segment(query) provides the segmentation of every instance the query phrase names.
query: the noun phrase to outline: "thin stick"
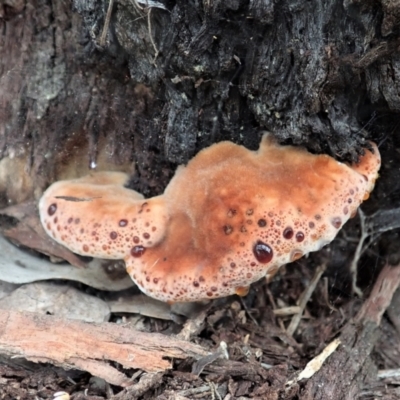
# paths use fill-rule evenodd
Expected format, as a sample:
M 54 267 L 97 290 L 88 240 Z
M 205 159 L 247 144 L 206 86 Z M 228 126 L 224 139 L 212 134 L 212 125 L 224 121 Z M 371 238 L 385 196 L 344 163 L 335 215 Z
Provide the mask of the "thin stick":
M 101 36 L 99 41 L 99 45 L 103 48 L 105 44 L 108 31 L 111 18 L 114 1 L 115 0 L 109 0 L 109 3 L 107 12 L 103 28 Z
M 299 306 L 300 310 L 296 315 L 294 315 L 286 331 L 288 335 L 292 336 L 297 328 L 303 314 L 305 308 L 320 279 L 326 269 L 326 263 L 324 263 L 318 267 L 312 280 L 307 288 L 303 293 L 299 302 Z

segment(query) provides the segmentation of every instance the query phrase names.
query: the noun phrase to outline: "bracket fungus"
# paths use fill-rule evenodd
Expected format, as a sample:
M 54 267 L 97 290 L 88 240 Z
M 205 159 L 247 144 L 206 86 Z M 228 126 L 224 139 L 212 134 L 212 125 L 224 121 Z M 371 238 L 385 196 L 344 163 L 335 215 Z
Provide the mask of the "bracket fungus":
M 137 192 L 124 188 L 128 176 L 122 173 L 101 172 L 74 180 L 57 182 L 48 188 L 39 202 L 40 219 L 47 233 L 55 240 L 81 255 L 112 259 L 124 258 L 128 273 L 143 292 L 161 301 L 182 302 L 216 298 L 234 294 L 245 294 L 249 285 L 263 277 L 272 277 L 280 266 L 298 259 L 309 252 L 316 251 L 333 240 L 339 230 L 372 191 L 380 166 L 380 156 L 376 145 L 371 143 L 372 151 L 367 149 L 356 165 L 341 163 L 326 155 L 314 155 L 302 148 L 277 144 L 270 135 L 265 134 L 257 152 L 229 142 L 221 142 L 201 151 L 185 166 L 179 167 L 163 195 L 147 199 Z

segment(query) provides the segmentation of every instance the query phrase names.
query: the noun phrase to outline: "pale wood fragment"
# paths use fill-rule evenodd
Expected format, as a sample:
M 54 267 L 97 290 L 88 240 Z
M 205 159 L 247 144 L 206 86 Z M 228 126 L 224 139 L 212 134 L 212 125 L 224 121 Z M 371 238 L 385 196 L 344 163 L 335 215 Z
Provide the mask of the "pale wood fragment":
M 156 333 L 139 332 L 128 327 L 110 323 L 94 324 L 73 320 L 61 319 L 50 316 L 33 313 L 24 313 L 12 311 L 0 310 L 0 353 L 12 357 L 22 357 L 35 362 L 47 362 L 65 368 L 75 368 L 87 371 L 96 376 L 100 377 L 113 384 L 121 386 L 129 386 L 130 382 L 128 377 L 108 362 L 116 362 L 126 368 L 142 369 L 147 372 L 159 372 L 171 368 L 171 359 L 184 359 L 190 357 L 197 359 L 210 354 L 207 350 L 200 346 L 172 337 Z

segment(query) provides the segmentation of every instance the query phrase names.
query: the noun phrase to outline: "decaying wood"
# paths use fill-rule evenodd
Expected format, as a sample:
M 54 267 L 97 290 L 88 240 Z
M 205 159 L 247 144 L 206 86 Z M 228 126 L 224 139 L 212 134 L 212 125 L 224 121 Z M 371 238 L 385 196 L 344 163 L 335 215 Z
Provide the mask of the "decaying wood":
M 354 320 L 347 323 L 340 336 L 341 345 L 334 354 L 329 357 L 322 369 L 307 382 L 305 390 L 300 397 L 301 400 L 323 400 L 333 398 L 338 400 L 355 399 L 368 380 L 374 380 L 377 371 L 370 357 L 377 339 L 378 328 L 383 314 L 390 304 L 393 296 L 400 283 L 400 266 L 393 267 L 386 265 L 381 272 L 368 299 L 364 303 Z
M 13 357 L 22 357 L 35 362 L 48 362 L 64 368 L 74 368 L 83 370 L 100 377 L 113 384 L 121 386 L 129 386 L 130 382 L 127 376 L 109 363 L 116 362 L 126 368 L 133 368 L 155 373 L 171 368 L 171 359 L 200 358 L 207 355 L 208 351 L 202 347 L 185 341 L 159 334 L 140 332 L 127 327 L 109 323 L 99 324 L 91 324 L 78 321 L 60 319 L 49 316 L 42 316 L 32 313 L 24 313 L 0 310 L 0 353 Z

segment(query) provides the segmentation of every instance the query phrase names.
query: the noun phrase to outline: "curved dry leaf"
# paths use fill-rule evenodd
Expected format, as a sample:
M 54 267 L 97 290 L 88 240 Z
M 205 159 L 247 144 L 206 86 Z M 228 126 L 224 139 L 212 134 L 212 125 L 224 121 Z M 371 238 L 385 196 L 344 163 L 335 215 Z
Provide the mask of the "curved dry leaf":
M 110 280 L 110 269 L 115 269 L 115 265 L 119 262 L 113 262 L 96 259 L 90 262 L 86 268 L 77 268 L 67 264 L 54 264 L 46 260 L 37 258 L 13 245 L 0 235 L 0 275 L 2 280 L 9 283 L 20 284 L 42 280 L 59 279 L 77 281 L 100 290 L 117 291 L 126 289 L 135 285 L 126 273 L 116 275 L 114 279 Z
M 24 311 L 33 312 L 48 315 L 53 315 L 70 319 L 74 319 L 83 320 L 89 322 L 101 322 L 108 321 L 110 314 L 110 310 L 106 302 L 96 297 L 84 293 L 66 284 L 61 284 L 50 282 L 40 282 L 25 285 L 17 289 L 7 296 L 0 300 L 0 308 L 5 310 Z

